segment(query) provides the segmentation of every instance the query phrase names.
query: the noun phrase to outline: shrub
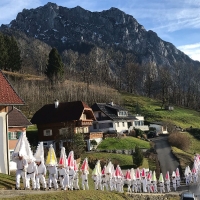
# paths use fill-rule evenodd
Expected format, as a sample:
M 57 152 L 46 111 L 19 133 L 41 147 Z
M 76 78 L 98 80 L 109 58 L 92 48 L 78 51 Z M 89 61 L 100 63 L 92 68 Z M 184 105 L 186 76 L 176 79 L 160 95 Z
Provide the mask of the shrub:
M 139 137 L 143 136 L 141 135 L 145 133 L 140 129 L 135 129 L 136 135 L 136 137 L 141 136 Z
M 171 146 L 174 146 L 180 149 L 185 151 L 189 148 L 190 144 L 190 139 L 183 133 L 179 132 L 175 132 L 171 134 L 170 133 L 168 140 Z
M 141 149 L 136 145 L 135 150 L 135 152 L 132 157 L 133 158 L 133 162 L 136 168 L 142 165 L 144 156 L 143 157 L 143 153 Z

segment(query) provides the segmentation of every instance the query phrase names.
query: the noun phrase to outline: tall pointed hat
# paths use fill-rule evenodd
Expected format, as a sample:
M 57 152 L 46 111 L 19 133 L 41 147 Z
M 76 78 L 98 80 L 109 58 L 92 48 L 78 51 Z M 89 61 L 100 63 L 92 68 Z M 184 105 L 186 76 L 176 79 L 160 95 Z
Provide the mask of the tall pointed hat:
M 80 169 L 80 170 L 84 172 L 89 173 L 88 159 L 86 158 L 85 158 Z
M 61 166 L 66 167 L 67 165 L 66 160 L 66 156 L 65 147 L 62 147 L 61 150 L 60 157 L 58 165 Z
M 37 147 L 36 151 L 34 155 L 34 157 L 36 161 L 36 162 L 40 162 L 44 163 L 44 151 L 43 142 L 40 142 Z
M 172 173 L 172 177 L 176 177 L 176 174 L 174 170 Z
M 68 157 L 68 165 L 70 168 L 74 168 L 74 152 L 72 151 L 70 151 Z
M 113 166 L 111 161 L 110 160 L 105 170 L 105 173 L 108 174 L 108 173 L 112 174 L 112 170 Z
M 19 138 L 13 153 L 13 155 L 17 155 L 22 156 L 26 159 L 33 159 L 33 155 L 31 149 L 30 150 L 30 145 L 27 139 L 26 134 L 25 132 L 22 132 Z
M 165 178 L 166 182 L 168 180 L 170 180 L 169 171 L 167 171 Z
M 54 149 L 52 143 L 49 148 L 49 149 L 46 161 L 46 165 L 53 166 L 57 165 L 57 160 Z
M 115 172 L 115 176 L 117 177 L 121 177 L 121 173 L 119 165 L 117 165 Z
M 163 175 L 164 174 L 160 173 L 159 179 L 160 180 L 158 181 L 163 183 L 164 181 Z
M 98 175 L 101 175 L 101 169 L 100 160 L 98 160 L 96 164 L 97 171 Z
M 130 170 L 127 170 L 125 176 L 126 181 L 127 180 L 131 180 L 131 174 Z
M 155 182 L 157 181 L 155 171 L 153 171 L 152 177 L 152 181 L 156 181 Z
M 98 173 L 97 165 L 95 165 L 95 167 L 92 172 L 92 175 L 96 175 L 97 177 Z
M 132 167 L 130 171 L 131 177 L 132 180 L 136 180 L 135 173 L 135 171 Z
M 175 174 L 176 172 L 176 177 L 180 177 L 179 168 L 177 168 Z
M 145 169 L 143 168 L 142 170 L 141 177 L 144 177 L 142 178 L 146 177 Z
M 102 170 L 101 173 L 103 175 L 105 175 L 106 165 L 105 165 Z
M 149 171 L 147 177 L 147 179 L 151 181 L 152 179 L 152 173 L 153 172 Z
M 141 179 L 140 173 L 140 169 L 138 167 L 136 170 L 136 179 Z

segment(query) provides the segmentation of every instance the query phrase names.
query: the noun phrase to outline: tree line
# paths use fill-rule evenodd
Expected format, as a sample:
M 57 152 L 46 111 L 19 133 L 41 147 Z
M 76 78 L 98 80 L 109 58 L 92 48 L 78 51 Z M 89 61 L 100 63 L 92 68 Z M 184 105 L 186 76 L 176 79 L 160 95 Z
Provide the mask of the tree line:
M 118 91 L 126 91 L 133 94 L 145 96 L 161 100 L 161 109 L 166 105 L 176 105 L 199 110 L 200 100 L 200 81 L 199 77 L 200 73 L 199 68 L 183 63 L 176 63 L 173 67 L 156 65 L 155 63 L 141 63 L 135 55 L 131 52 L 121 50 L 110 47 L 103 49 L 95 46 L 85 53 L 81 53 L 69 49 L 59 53 L 55 48 L 51 49 L 48 56 L 48 61 L 42 62 L 37 72 L 41 75 L 45 75 L 48 79 L 43 82 L 34 81 L 31 83 L 24 83 L 26 89 L 26 84 L 35 87 L 40 90 L 52 97 L 51 93 L 57 93 L 61 88 L 60 95 L 66 95 L 66 88 L 70 89 L 66 99 L 80 99 L 82 98 L 90 103 L 92 99 L 105 101 L 109 101 L 107 97 L 105 99 L 99 98 L 99 93 L 97 94 L 98 98 L 97 99 L 93 98 L 95 90 L 91 91 L 94 85 L 101 88 L 113 88 Z M 13 36 L 4 35 L 0 33 L 0 48 L 1 52 L 0 59 L 0 69 L 12 71 L 17 71 L 21 69 L 21 64 L 20 51 Z M 71 94 L 74 88 L 67 87 L 63 88 L 63 86 L 66 80 L 83 83 L 87 85 L 75 87 L 74 94 Z M 28 94 L 24 94 L 24 100 Z M 19 84 L 15 81 L 15 85 Z M 112 100 L 112 96 L 108 96 Z M 56 92 L 55 91 L 55 87 L 57 87 Z
M 3 35 L 5 34 L 0 33 L 0 69 L 11 71 L 18 71 L 21 69 L 21 65 L 22 61 L 20 55 L 20 50 L 17 44 L 17 42 L 13 36 Z

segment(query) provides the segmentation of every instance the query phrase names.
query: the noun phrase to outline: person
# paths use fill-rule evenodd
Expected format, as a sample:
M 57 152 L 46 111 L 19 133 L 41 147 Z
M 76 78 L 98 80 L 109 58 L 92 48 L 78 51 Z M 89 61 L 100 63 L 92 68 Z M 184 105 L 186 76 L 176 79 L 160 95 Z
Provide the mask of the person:
M 73 190 L 73 185 L 75 173 L 74 168 L 70 166 L 69 169 L 69 189 L 72 190 Z
M 142 180 L 141 180 L 143 188 L 143 192 L 146 193 L 147 191 L 147 181 L 146 177 L 142 177 Z
M 12 155 L 12 159 L 15 163 L 16 162 L 17 167 L 16 174 L 16 185 L 15 189 L 18 190 L 20 189 L 20 180 L 22 177 L 23 181 L 23 185 L 25 190 L 26 188 L 26 173 L 28 165 L 26 158 L 25 160 L 22 153 L 21 155 L 20 151 L 19 153 L 15 153 Z
M 132 192 L 133 192 L 137 193 L 138 189 L 137 184 L 137 179 L 136 181 L 135 176 L 132 181 Z
M 30 189 L 30 178 L 32 182 L 32 190 L 36 190 L 36 184 L 35 175 L 38 174 L 37 169 L 36 163 L 31 159 L 29 159 L 28 162 L 27 172 L 26 181 L 26 189 Z
M 66 174 L 66 169 L 65 169 L 63 164 L 60 164 L 58 167 L 58 175 L 60 184 L 61 190 L 64 190 L 64 182 Z
M 73 185 L 75 190 L 80 190 L 79 183 L 79 172 L 77 171 L 75 171 L 75 173 Z
M 99 182 L 97 174 L 93 174 L 92 177 L 92 178 L 94 182 L 95 190 L 98 190 L 98 182 Z
M 174 190 L 175 192 L 176 190 L 176 177 L 174 176 L 172 176 L 172 182 Z
M 64 182 L 64 190 L 70 189 L 69 188 L 69 168 L 67 165 L 65 168 L 66 174 L 64 180 L 63 184 Z
M 58 188 L 57 179 L 58 172 L 57 174 L 57 169 L 55 165 L 50 165 L 48 166 L 47 167 L 47 171 L 49 172 L 49 176 L 48 181 L 49 190 L 51 190 L 52 185 L 52 181 L 53 182 L 55 190 L 59 189 Z
M 46 191 L 46 185 L 47 187 L 45 178 L 46 176 L 46 167 L 43 162 L 42 163 L 40 159 L 36 159 L 35 163 L 36 162 L 37 169 L 36 178 L 36 190 L 40 190 L 40 181 L 41 183 L 44 191 L 45 189 Z
M 88 179 L 88 175 L 87 171 L 82 171 L 81 177 L 82 179 L 82 189 L 84 190 L 86 190 L 84 189 L 89 190 Z

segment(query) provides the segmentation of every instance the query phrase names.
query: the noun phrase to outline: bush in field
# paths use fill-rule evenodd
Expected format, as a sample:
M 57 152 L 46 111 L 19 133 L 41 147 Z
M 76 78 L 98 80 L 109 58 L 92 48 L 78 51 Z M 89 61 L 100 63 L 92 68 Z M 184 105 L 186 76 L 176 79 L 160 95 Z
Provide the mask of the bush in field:
M 135 152 L 132 156 L 134 165 L 136 166 L 134 167 L 138 167 L 141 166 L 143 162 L 143 158 L 144 158 L 142 150 L 136 145 L 135 150 Z
M 180 149 L 185 151 L 189 148 L 190 144 L 190 140 L 184 133 L 178 132 L 173 132 L 175 133 L 171 133 L 169 136 L 168 140 L 171 146 L 174 146 Z

